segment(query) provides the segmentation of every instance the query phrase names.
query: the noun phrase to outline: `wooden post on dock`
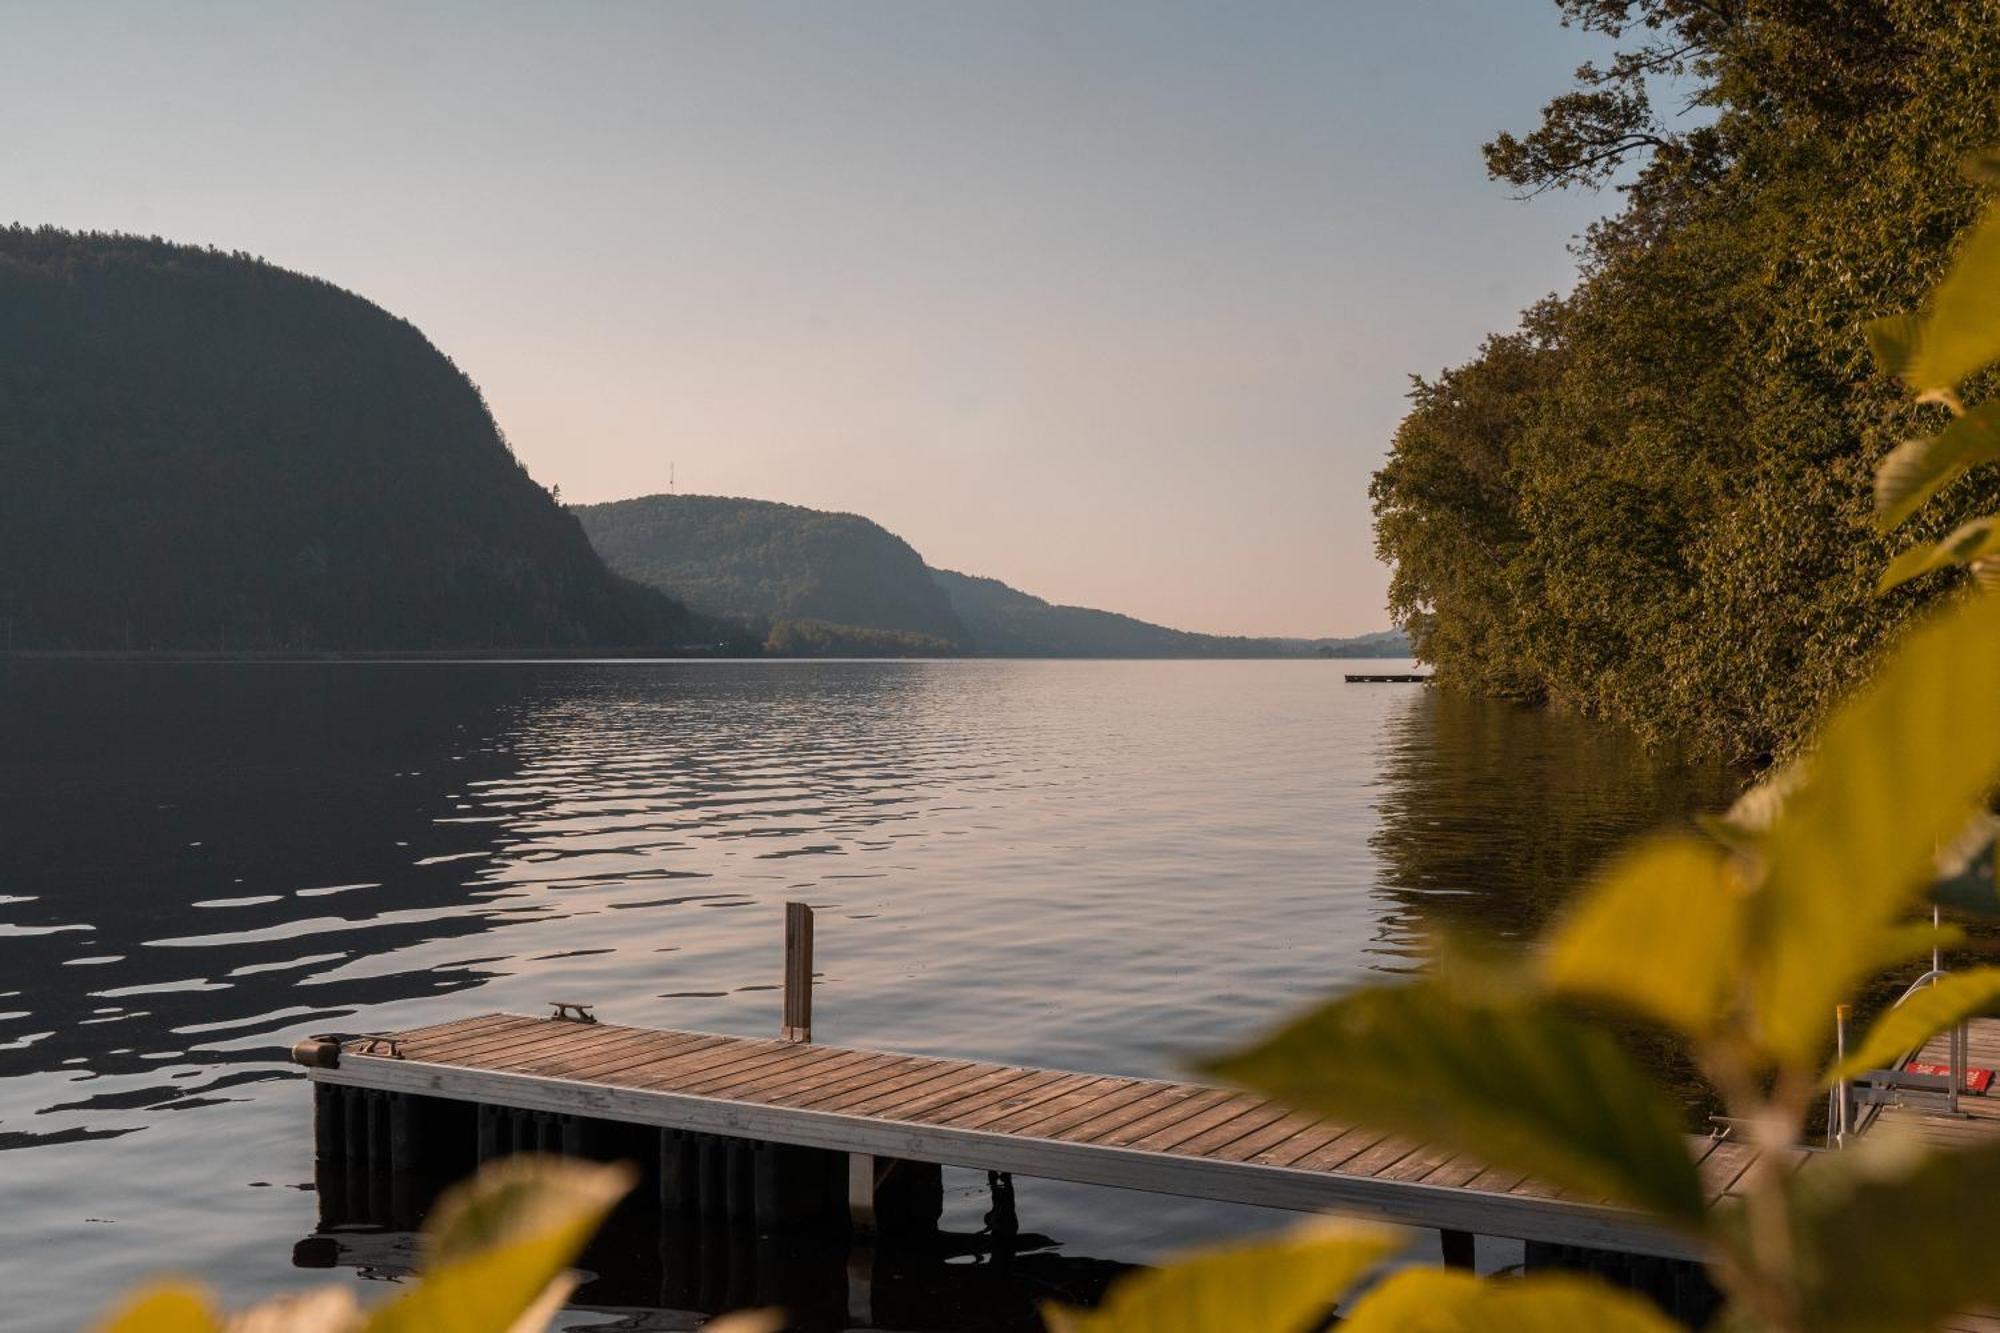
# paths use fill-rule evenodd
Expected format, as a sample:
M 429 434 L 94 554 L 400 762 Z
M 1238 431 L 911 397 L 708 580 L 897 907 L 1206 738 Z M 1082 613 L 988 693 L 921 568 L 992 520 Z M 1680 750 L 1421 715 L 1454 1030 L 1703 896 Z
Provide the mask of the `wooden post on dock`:
M 786 1041 L 804 1043 L 811 1041 L 811 1010 L 813 975 L 813 941 L 814 915 L 810 905 L 790 901 L 786 906 L 785 931 L 785 967 L 783 993 L 783 1037 Z

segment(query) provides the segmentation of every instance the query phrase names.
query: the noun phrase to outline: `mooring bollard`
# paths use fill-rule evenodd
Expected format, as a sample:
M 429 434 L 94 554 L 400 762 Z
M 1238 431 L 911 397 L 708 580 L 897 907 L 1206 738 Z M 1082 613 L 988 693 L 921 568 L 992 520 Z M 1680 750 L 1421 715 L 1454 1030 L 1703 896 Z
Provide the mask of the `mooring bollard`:
M 783 1040 L 805 1044 L 811 1041 L 814 913 L 806 903 L 790 902 L 786 904 L 785 931 L 785 964 L 783 994 Z

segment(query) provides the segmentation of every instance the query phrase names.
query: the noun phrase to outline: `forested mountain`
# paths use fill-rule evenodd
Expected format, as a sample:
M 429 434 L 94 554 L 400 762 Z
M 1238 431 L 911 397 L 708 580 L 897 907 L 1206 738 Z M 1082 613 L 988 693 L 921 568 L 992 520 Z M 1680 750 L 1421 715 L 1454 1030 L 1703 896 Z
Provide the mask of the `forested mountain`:
M 949 593 L 952 606 L 967 629 L 977 652 L 1007 656 L 1072 657 L 1196 657 L 1403 656 L 1408 642 L 1400 633 L 1376 634 L 1348 640 L 1267 638 L 1208 635 L 1171 629 L 1113 612 L 1052 604 L 993 579 L 933 569 L 933 578 Z
M 909 544 L 866 518 L 764 501 L 712 496 L 658 495 L 573 508 L 591 539 L 612 569 L 683 599 L 697 611 L 735 617 L 766 633 L 766 651 L 789 654 L 945 655 L 963 652 L 1010 656 L 1115 657 L 1289 657 L 1327 655 L 1399 656 L 1408 645 L 1400 631 L 1345 640 L 1259 639 L 1205 635 L 1170 629 L 1113 613 L 1048 603 L 995 580 L 928 568 Z
M 1939 408 L 1915 408 L 1871 366 L 1860 328 L 1869 318 L 1918 306 L 1987 193 L 1958 170 L 1964 156 L 2000 142 L 2000 0 L 1856 0 L 1852 3 L 1557 0 L 1563 20 L 1617 38 L 1622 54 L 1549 104 L 1540 127 L 1487 145 L 1488 169 L 1521 192 L 1621 183 L 1623 208 L 1588 235 L 1578 287 L 1529 311 L 1518 330 L 1490 339 L 1471 362 L 1421 381 L 1373 490 L 1380 552 L 1395 564 L 1391 609 L 1444 681 L 1517 698 L 1550 699 L 1748 759 L 1786 748 L 1932 587 L 1878 599 L 1871 585 L 1895 548 L 1941 534 L 2000 499 L 1990 472 L 1972 473 L 1888 542 L 1869 523 L 1872 463 L 1900 439 L 1936 429 Z M 1662 116 L 1649 100 L 1665 75 L 1696 114 Z
M 573 508 L 590 540 L 614 571 L 677 596 L 696 610 L 747 622 L 764 632 L 783 620 L 907 632 L 956 646 L 965 642 L 965 630 L 920 557 L 906 542 L 865 518 L 758 500 L 696 495 L 655 495 Z
M 328 650 L 676 646 L 694 630 L 679 604 L 608 573 L 576 523 L 516 462 L 474 385 L 413 327 L 349 292 L 247 257 L 133 237 L 13 228 L 0 230 L 0 643 L 19 649 Z

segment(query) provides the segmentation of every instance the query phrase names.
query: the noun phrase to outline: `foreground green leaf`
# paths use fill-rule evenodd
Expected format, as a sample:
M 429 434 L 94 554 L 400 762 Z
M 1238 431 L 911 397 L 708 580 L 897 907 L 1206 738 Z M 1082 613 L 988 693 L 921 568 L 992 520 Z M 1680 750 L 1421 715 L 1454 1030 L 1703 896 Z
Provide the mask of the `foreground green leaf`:
M 548 1157 L 516 1157 L 492 1165 L 442 1198 L 425 1231 L 427 1261 L 418 1283 L 372 1314 L 366 1326 L 370 1333 L 489 1333 L 510 1328 L 569 1267 L 604 1217 L 633 1184 L 631 1169 Z
M 223 1322 L 204 1289 L 190 1284 L 175 1282 L 163 1282 L 144 1289 L 124 1300 L 113 1314 L 96 1326 L 96 1333 L 221 1333 Z
M 2000 880 L 1996 880 L 1996 840 L 2000 840 L 2000 818 L 1982 809 L 1958 838 L 1940 847 L 1935 876 L 1926 894 L 1931 903 L 1986 917 L 2000 914 Z
M 1913 547 L 1900 553 L 1885 570 L 1879 581 L 1878 590 L 1886 591 L 1917 577 L 1984 557 L 2000 554 L 2000 516 L 1989 516 L 1967 522 L 1938 543 Z
M 1988 1216 L 2000 1184 L 2000 1144 L 1961 1152 L 1925 1153 L 1914 1144 L 1864 1141 L 1860 1148 L 1820 1156 L 1793 1178 L 1797 1271 L 1806 1306 L 1804 1325 L 1818 1333 L 1895 1333 L 1935 1327 L 1945 1316 L 2000 1300 L 2000 1266 L 1991 1262 L 1992 1237 L 1978 1221 Z
M 1547 999 L 1472 997 L 1433 978 L 1405 985 L 1364 989 L 1319 1007 L 1250 1047 L 1211 1063 L 1209 1071 L 1296 1107 L 1374 1126 L 1536 1177 L 1552 1185 L 1645 1208 L 1690 1229 L 1703 1225 L 1702 1194 L 1687 1152 L 1680 1110 L 1603 1029 L 1560 1011 Z
M 1825 1075 L 1825 1083 L 1851 1078 L 1873 1069 L 1886 1068 L 1932 1036 L 1964 1020 L 1989 1011 L 2000 999 L 2000 968 L 1982 967 L 1942 977 L 1880 1016 L 1860 1043 Z
M 1618 859 L 1554 930 L 1541 966 L 1546 980 L 1556 990 L 1610 1000 L 1700 1039 L 1724 1022 L 1741 963 L 1746 890 L 1730 857 L 1717 846 L 1689 837 L 1658 840 Z
M 1953 390 L 1962 379 L 2000 358 L 2000 218 L 1989 210 L 1963 244 L 1947 276 L 1932 295 L 1914 351 L 1902 376 L 1920 395 L 1935 395 Z
M 1340 1333 L 1683 1333 L 1682 1328 L 1645 1300 L 1590 1278 L 1560 1275 L 1491 1280 L 1437 1268 L 1411 1268 L 1393 1274 L 1362 1298 L 1339 1326 Z
M 1834 715 L 1803 779 L 1761 843 L 1768 874 L 1763 889 L 1751 898 L 1753 984 L 1762 1045 L 1801 1074 L 1816 1073 L 1830 1037 L 1834 1009 L 1880 964 L 1883 933 L 1897 922 L 1934 877 L 1937 848 L 1960 837 L 2000 775 L 2000 597 L 1968 598 L 1910 634 L 1863 691 Z
M 1952 420 L 1937 436 L 1905 441 L 1890 452 L 1878 465 L 1874 484 L 1877 527 L 1885 533 L 1900 524 L 1938 490 L 1974 466 L 2000 459 L 2000 401 L 1985 403 Z
M 1392 1228 L 1319 1219 L 1270 1241 L 1212 1249 L 1120 1280 L 1095 1311 L 1049 1303 L 1043 1311 L 1051 1333 L 1232 1333 L 1236 1330 L 1256 1330 L 1260 1333 L 1304 1333 L 1319 1325 L 1354 1282 L 1404 1246 L 1407 1237 Z
M 1912 313 L 1879 317 L 1864 326 L 1864 336 L 1878 366 L 1886 375 L 1902 380 L 1911 368 L 1922 332 L 1922 320 Z

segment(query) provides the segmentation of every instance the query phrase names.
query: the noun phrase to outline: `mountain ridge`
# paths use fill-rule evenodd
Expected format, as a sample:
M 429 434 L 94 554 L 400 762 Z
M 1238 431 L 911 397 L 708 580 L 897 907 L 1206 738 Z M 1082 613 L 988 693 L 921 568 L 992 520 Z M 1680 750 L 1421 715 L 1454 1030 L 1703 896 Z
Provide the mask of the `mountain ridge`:
M 1276 658 L 1407 655 L 1407 641 L 1395 629 L 1343 639 L 1211 635 L 1161 626 L 1116 612 L 1056 604 L 995 579 L 929 566 L 908 542 L 864 516 L 743 497 L 661 494 L 570 508 L 612 570 L 677 596 L 698 612 L 734 616 L 767 633 L 767 647 L 773 652 L 810 651 L 784 645 L 838 638 L 840 631 L 915 636 L 943 641 L 918 653 L 1034 657 Z

